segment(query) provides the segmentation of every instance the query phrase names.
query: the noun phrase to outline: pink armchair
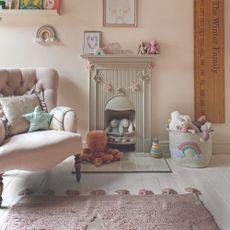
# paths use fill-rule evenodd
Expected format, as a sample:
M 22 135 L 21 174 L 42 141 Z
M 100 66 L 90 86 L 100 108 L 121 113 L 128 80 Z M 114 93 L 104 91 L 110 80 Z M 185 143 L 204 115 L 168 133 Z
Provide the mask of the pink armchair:
M 75 155 L 75 161 L 74 163 L 76 171 L 76 179 L 80 182 L 80 159 L 79 155 L 81 152 L 82 142 L 81 135 L 77 133 L 77 121 L 75 112 L 71 110 L 63 117 L 63 131 L 50 130 L 42 131 L 20 133 L 6 138 L 6 129 L 1 119 L 0 122 L 0 206 L 2 202 L 3 180 L 3 173 L 8 170 L 17 169 L 32 171 L 38 171 L 50 169 L 71 155 Z M 43 91 L 45 101 L 48 111 L 56 107 L 57 99 L 58 75 L 54 69 L 44 68 L 37 68 L 35 69 L 0 69 L 0 93 L 2 97 L 23 95 L 31 89 L 34 85 Z

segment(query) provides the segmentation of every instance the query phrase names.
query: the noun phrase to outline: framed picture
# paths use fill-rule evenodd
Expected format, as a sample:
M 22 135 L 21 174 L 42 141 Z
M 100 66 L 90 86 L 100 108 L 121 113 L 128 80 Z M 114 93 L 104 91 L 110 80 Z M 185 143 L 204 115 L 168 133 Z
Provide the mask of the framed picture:
M 60 13 L 60 0 L 43 0 L 43 3 L 44 9 L 55 9 L 59 12 L 57 13 Z
M 19 0 L 19 9 L 43 9 L 43 0 Z
M 96 50 L 100 48 L 101 36 L 101 32 L 99 31 L 84 31 L 84 40 L 83 53 L 86 54 L 94 53 L 95 51 Z
M 103 0 L 103 26 L 118 27 L 136 27 L 137 25 L 137 0 Z

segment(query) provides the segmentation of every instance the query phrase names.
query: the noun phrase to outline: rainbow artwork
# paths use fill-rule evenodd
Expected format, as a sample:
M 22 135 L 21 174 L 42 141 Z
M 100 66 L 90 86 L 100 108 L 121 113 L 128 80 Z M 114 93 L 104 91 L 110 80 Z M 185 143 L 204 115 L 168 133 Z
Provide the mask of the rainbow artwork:
M 203 160 L 202 150 L 201 152 L 200 148 L 196 142 L 188 141 L 184 141 L 186 142 L 182 142 L 181 144 L 176 147 L 176 152 L 175 150 L 176 157 L 181 158 L 183 158 L 188 155 L 193 156 L 193 160 L 195 160 L 199 161 Z

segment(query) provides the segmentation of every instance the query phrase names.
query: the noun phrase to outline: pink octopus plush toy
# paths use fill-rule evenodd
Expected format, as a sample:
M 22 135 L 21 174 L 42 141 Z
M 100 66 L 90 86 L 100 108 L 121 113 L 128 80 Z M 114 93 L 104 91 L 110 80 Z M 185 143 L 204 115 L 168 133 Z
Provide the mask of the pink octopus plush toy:
M 96 166 L 97 167 L 105 163 L 109 163 L 113 161 L 117 161 L 121 159 L 123 156 L 123 152 L 122 152 L 117 149 L 113 149 L 107 148 L 107 143 L 108 139 L 106 133 L 102 130 L 93 130 L 88 133 L 86 138 L 87 148 L 84 148 L 82 153 L 81 156 L 81 160 L 90 162 Z

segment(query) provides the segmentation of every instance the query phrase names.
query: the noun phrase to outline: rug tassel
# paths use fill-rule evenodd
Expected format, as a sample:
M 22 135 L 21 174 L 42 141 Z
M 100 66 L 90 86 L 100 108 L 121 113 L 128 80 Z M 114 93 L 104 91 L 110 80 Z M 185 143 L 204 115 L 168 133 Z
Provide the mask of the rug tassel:
M 185 188 L 185 190 L 186 192 L 196 194 L 198 196 L 202 195 L 202 193 L 197 189 L 192 187 L 189 187 Z
M 170 188 L 165 188 L 162 190 L 162 194 L 168 195 L 173 194 L 178 194 L 174 189 Z
M 91 195 L 99 196 L 100 195 L 106 195 L 106 192 L 103 190 L 99 189 L 97 190 L 93 190 L 91 193 Z
M 33 191 L 27 188 L 19 192 L 18 196 L 27 196 L 32 194 L 33 192 Z
M 128 190 L 124 189 L 119 189 L 114 192 L 120 195 L 129 195 L 130 193 Z
M 47 190 L 42 193 L 49 196 L 54 196 L 55 195 L 55 191 L 54 191 L 50 189 Z
M 67 196 L 79 196 L 80 194 L 81 193 L 77 190 L 71 189 L 67 189 L 65 193 Z
M 154 192 L 150 190 L 142 189 L 140 189 L 138 193 L 140 195 L 154 195 Z

